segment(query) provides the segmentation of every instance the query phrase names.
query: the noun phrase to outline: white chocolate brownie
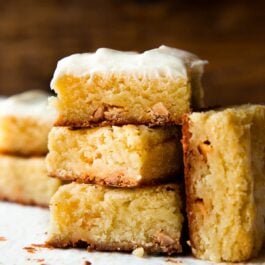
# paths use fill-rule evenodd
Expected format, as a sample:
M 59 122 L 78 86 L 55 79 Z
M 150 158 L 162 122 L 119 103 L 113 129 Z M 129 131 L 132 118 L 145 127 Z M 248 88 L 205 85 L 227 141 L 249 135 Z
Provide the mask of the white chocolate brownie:
M 51 110 L 47 110 L 48 104 L 48 94 L 44 92 L 36 90 L 33 90 L 9 97 L 9 98 L 0 98 L 0 153 L 4 154 L 25 156 L 44 155 L 46 154 L 48 150 L 47 146 L 48 138 L 48 134 L 52 126 L 56 114 Z
M 67 247 L 72 246 L 87 245 L 89 249 L 93 249 L 105 251 L 123 251 L 130 252 L 137 248 L 142 247 L 146 253 L 159 253 L 170 254 L 182 252 L 181 240 L 183 221 L 184 219 L 181 211 L 182 207 L 182 203 L 177 184 L 172 184 L 132 189 L 120 188 L 112 188 L 96 185 L 72 183 L 60 187 L 51 200 L 50 209 L 50 223 L 48 231 L 48 244 L 57 247 Z
M 203 92 L 201 84 L 201 76 L 205 62 L 193 54 L 180 50 L 164 46 L 155 49 L 146 51 L 142 53 L 117 51 L 104 48 L 99 49 L 94 53 L 74 54 L 59 61 L 51 83 L 51 88 L 56 92 L 57 97 L 50 100 L 59 113 L 55 125 L 60 126 L 83 127 L 106 125 L 142 124 L 151 125 L 180 124 L 182 115 L 190 111 L 191 107 L 201 107 L 203 103 Z
M 85 129 L 75 130 L 71 130 L 66 127 L 53 127 L 49 135 L 49 153 L 46 160 L 48 172 L 50 176 L 57 177 L 65 180 L 76 181 L 84 183 L 91 183 L 102 184 L 112 186 L 133 187 L 141 185 L 147 185 L 169 181 L 174 181 L 183 176 L 182 147 L 180 141 L 180 132 L 177 127 L 161 128 L 152 128 L 142 125 L 138 126 L 134 125 L 125 125 L 120 127 L 116 126 L 111 126 Z
M 26 158 L 4 155 L 0 155 L 0 199 L 25 204 L 43 206 L 47 207 L 49 205 L 49 201 L 52 196 L 61 184 L 60 180 L 48 177 L 47 171 L 45 165 L 45 157 Z
M 220 110 L 197 113 L 193 113 L 184 117 L 183 140 L 187 202 L 191 246 L 194 255 L 199 258 L 214 261 L 241 262 L 256 256 L 259 252 L 264 241 L 265 233 L 265 202 L 264 198 L 265 190 L 265 106 L 259 105 L 245 105 Z

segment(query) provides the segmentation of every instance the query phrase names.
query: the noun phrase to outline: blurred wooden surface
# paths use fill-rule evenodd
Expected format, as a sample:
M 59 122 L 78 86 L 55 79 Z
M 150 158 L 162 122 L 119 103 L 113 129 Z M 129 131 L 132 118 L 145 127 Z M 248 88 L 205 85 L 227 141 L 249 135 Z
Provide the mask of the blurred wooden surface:
M 67 55 L 78 52 L 93 51 L 99 47 L 107 47 L 125 50 L 142 50 L 156 47 L 163 44 L 191 51 L 209 61 L 204 78 L 207 103 L 212 105 L 219 104 L 230 104 L 248 102 L 259 103 L 265 103 L 265 1 L 201 1 L 197 0 L 175 1 L 128 1 L 102 0 L 92 1 L 48 0 L 44 1 L 24 0 L 1 1 L 0 15 L 1 19 L 0 28 L 0 94 L 11 94 L 29 89 L 41 88 L 49 90 L 49 83 L 58 60 Z

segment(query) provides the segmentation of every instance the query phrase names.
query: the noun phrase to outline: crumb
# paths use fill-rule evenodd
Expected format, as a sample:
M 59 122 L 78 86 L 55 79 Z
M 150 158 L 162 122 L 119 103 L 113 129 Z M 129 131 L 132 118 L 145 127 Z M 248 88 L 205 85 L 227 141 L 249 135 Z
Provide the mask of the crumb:
M 145 253 L 143 248 L 141 247 L 134 249 L 132 253 L 133 255 L 139 257 L 143 257 Z
M 82 265 L 91 265 L 93 264 L 89 261 L 84 261 L 84 264 Z
M 169 258 L 165 260 L 167 261 L 165 262 L 168 262 L 178 264 L 182 264 L 183 262 L 182 261 Z
M 0 237 L 0 241 L 6 241 L 7 239 L 5 237 L 1 236 Z
M 30 253 L 35 253 L 36 251 L 37 250 L 33 247 L 29 246 L 30 247 L 24 247 L 23 249 Z
M 31 244 L 30 246 L 22 248 L 24 249 L 30 253 L 34 253 L 38 250 L 35 248 L 47 248 L 51 249 L 54 248 L 46 244 Z
M 191 247 L 191 243 L 189 239 L 187 242 L 186 240 L 187 245 Z

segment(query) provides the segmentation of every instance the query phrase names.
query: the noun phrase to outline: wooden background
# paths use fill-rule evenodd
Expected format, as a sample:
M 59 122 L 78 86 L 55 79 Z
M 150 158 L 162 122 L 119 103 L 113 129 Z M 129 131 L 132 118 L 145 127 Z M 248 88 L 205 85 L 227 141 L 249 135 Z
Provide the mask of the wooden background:
M 163 44 L 191 51 L 209 61 L 204 78 L 204 84 L 206 92 L 206 100 L 209 105 L 222 104 L 231 104 L 248 102 L 257 103 L 265 103 L 265 1 L 215 1 L 211 0 L 155 1 L 97 0 L 93 1 L 85 0 L 81 1 L 63 0 L 10 0 L 1 2 L 0 15 L 0 94 L 8 95 L 21 91 L 38 88 L 49 90 L 49 83 L 57 62 L 60 58 L 73 53 L 80 52 L 93 51 L 99 47 L 107 47 L 124 50 L 143 50 L 153 48 Z

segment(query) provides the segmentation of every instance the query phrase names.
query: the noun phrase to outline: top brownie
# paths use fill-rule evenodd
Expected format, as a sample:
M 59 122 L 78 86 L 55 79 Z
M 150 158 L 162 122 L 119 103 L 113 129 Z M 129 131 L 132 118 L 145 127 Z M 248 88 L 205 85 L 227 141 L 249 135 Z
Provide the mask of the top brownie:
M 153 126 L 180 124 L 182 115 L 194 108 L 203 107 L 203 92 L 201 84 L 201 78 L 205 62 L 193 54 L 177 49 L 162 46 L 156 49 L 146 51 L 142 53 L 117 51 L 104 48 L 99 49 L 94 53 L 74 54 L 59 61 L 50 86 L 56 92 L 57 97 L 51 99 L 51 103 L 57 109 L 58 115 L 55 122 L 55 126 L 88 127 L 110 125 L 139 124 Z

